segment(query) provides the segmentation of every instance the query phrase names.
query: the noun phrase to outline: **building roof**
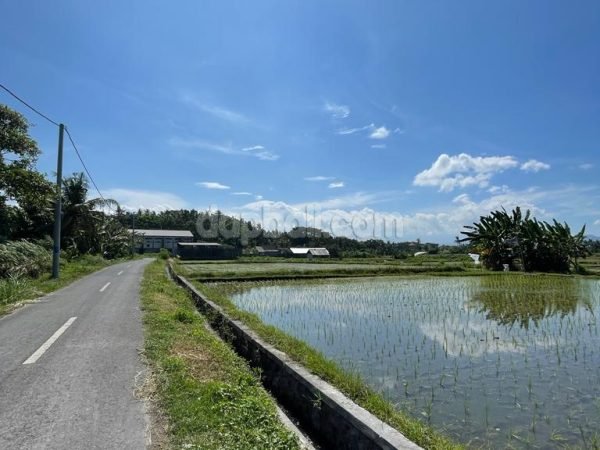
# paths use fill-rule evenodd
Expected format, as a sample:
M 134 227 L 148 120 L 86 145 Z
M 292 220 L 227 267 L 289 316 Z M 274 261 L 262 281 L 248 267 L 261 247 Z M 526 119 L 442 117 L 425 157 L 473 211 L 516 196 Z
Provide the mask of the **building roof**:
M 319 256 L 329 256 L 329 251 L 325 248 L 289 248 L 292 253 L 292 254 L 299 255 L 306 255 L 310 252 L 312 255 Z
M 302 255 L 303 254 L 307 254 L 309 250 L 309 248 L 290 248 L 290 251 L 294 254 Z
M 187 230 L 165 230 L 143 229 L 134 229 L 135 233 L 142 235 L 146 237 L 180 237 L 193 238 L 193 234 Z
M 256 246 L 255 249 L 258 252 L 280 252 L 280 249 L 270 247 L 260 246 Z
M 220 247 L 223 245 L 219 243 L 203 242 L 179 242 L 178 245 L 182 246 L 186 246 L 207 247 Z

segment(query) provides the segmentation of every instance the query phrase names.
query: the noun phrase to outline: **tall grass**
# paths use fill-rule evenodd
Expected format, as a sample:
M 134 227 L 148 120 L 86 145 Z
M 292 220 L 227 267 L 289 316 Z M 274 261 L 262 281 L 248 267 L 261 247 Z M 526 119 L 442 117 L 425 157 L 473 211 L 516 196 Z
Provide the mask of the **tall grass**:
M 24 240 L 18 241 L 10 241 L 0 245 L 0 278 L 17 277 L 21 277 L 25 276 L 32 277 L 36 277 L 49 268 L 51 263 L 51 255 L 50 251 L 40 245 Z
M 5 279 L 0 279 L 0 307 L 16 302 L 25 297 L 31 290 L 31 286 L 27 279 L 14 277 L 10 277 Z

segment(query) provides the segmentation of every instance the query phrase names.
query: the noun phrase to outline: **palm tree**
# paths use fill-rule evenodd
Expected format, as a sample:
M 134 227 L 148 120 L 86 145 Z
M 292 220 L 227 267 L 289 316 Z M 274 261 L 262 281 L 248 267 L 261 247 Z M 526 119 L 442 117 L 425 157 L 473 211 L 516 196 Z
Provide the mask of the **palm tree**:
M 469 242 L 472 247 L 481 254 L 484 264 L 495 271 L 501 269 L 503 264 L 508 264 L 515 267 L 516 259 L 520 260 L 522 269 L 528 271 L 547 271 L 568 272 L 572 267 L 578 272 L 578 258 L 587 256 L 588 250 L 585 244 L 585 225 L 577 235 L 572 235 L 570 228 L 566 223 L 560 223 L 554 220 L 552 224 L 531 218 L 529 210 L 523 215 L 518 206 L 510 215 L 504 210 L 491 212 L 489 216 L 480 216 L 480 222 L 464 227 L 468 230 L 460 233 L 466 236 L 459 242 Z
M 89 187 L 88 182 L 83 173 L 75 173 L 69 177 L 63 179 L 62 193 L 63 211 L 61 246 L 75 254 L 98 253 L 102 251 L 102 236 L 100 230 L 107 218 L 101 208 L 114 207 L 119 205 L 114 199 L 95 198 L 87 199 Z

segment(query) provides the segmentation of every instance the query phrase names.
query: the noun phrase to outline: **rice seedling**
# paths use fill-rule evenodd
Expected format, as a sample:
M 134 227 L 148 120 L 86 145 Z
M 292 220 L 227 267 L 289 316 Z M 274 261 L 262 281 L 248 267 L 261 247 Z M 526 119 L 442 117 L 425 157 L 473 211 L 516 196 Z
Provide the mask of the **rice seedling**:
M 571 277 L 511 274 L 478 277 L 374 278 L 335 280 L 223 284 L 224 289 L 238 307 L 258 315 L 262 320 L 305 342 L 345 368 L 359 374 L 374 388 L 401 408 L 464 443 L 485 441 L 492 447 L 531 445 L 553 448 L 563 445 L 585 445 L 583 438 L 594 435 L 594 423 L 600 423 L 600 408 L 594 400 L 600 397 L 600 341 L 596 318 L 600 313 L 600 280 Z

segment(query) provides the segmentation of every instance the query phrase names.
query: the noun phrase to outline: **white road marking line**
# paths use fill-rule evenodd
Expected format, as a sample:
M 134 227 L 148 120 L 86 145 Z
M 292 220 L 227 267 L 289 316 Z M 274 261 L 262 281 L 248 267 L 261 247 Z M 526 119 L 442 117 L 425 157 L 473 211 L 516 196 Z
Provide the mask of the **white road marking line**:
M 22 364 L 27 365 L 35 363 L 50 347 L 68 328 L 78 317 L 72 317 L 63 325 L 37 350 Z
M 112 283 L 110 282 L 106 283 L 99 291 L 100 292 L 102 292 Z
M 124 271 L 119 271 L 121 272 L 118 272 L 117 276 L 121 276 L 119 275 L 123 274 Z

